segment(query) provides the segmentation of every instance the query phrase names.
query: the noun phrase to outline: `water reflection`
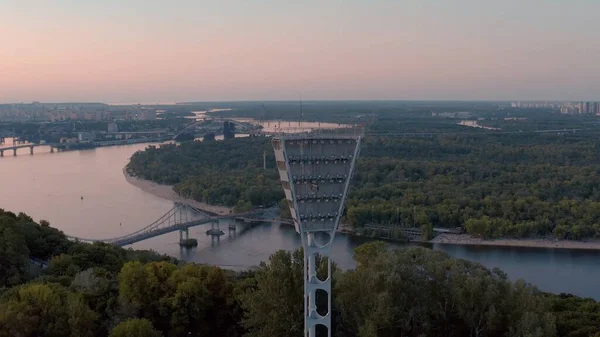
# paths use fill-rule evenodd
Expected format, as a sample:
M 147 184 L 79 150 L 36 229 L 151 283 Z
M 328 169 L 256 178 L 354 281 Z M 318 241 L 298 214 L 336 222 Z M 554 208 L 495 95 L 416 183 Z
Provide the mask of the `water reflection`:
M 586 296 L 600 299 L 600 291 L 597 286 L 600 276 L 600 270 L 594 266 L 600 259 L 600 251 L 590 250 L 572 250 L 545 248 L 513 247 L 467 246 L 436 244 L 432 248 L 443 251 L 454 257 L 461 258 L 480 263 L 489 268 L 498 267 L 508 274 L 512 281 L 521 278 L 537 286 L 543 290 L 556 293 L 569 292 L 581 296 Z

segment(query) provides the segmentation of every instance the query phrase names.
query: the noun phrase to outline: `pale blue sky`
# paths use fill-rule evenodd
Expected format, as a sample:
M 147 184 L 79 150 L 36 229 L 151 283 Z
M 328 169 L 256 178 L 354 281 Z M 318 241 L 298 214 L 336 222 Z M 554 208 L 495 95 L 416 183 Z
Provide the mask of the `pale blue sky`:
M 308 99 L 515 99 L 600 100 L 600 0 L 492 0 L 302 1 L 178 1 L 126 0 L 84 1 L 0 0 L 0 102 L 71 100 L 121 102 L 152 101 L 296 99 L 300 92 Z

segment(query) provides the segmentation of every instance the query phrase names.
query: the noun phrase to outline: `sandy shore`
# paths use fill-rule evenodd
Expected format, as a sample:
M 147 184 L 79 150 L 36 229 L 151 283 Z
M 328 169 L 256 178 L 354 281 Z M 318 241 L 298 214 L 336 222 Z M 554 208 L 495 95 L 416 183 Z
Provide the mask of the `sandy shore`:
M 478 245 L 501 246 L 526 247 L 551 248 L 574 249 L 590 249 L 600 250 L 600 241 L 574 241 L 564 240 L 542 239 L 507 239 L 485 240 L 473 237 L 468 234 L 441 234 L 429 242 L 434 243 L 446 244 L 467 245 Z
M 141 189 L 146 192 L 161 198 L 172 201 L 190 205 L 199 209 L 214 213 L 221 215 L 225 215 L 233 212 L 232 208 L 223 206 L 211 205 L 191 199 L 182 198 L 174 191 L 172 186 L 159 184 L 154 182 L 134 177 L 128 174 L 128 173 L 125 167 L 123 171 L 125 178 L 129 183 Z

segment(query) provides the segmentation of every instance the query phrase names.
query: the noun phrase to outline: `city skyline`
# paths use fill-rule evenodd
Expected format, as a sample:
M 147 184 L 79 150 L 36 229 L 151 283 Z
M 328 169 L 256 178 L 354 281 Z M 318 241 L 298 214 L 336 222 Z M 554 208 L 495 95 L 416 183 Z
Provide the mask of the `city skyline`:
M 0 103 L 41 102 L 104 102 L 109 103 L 144 102 L 299 100 L 300 92 L 305 100 L 402 100 L 597 101 L 600 96 L 600 69 L 595 58 L 600 52 L 600 36 L 593 30 L 600 4 L 582 0 L 567 2 L 555 0 L 519 2 L 515 0 L 493 3 L 463 0 L 451 4 L 440 0 L 395 2 L 387 1 L 364 1 L 283 3 L 268 1 L 230 2 L 226 3 L 181 1 L 175 6 L 153 1 L 129 1 L 126 5 L 116 1 L 90 2 L 63 1 L 54 3 L 38 1 L 24 3 L 10 0 L 0 3 L 0 57 Z

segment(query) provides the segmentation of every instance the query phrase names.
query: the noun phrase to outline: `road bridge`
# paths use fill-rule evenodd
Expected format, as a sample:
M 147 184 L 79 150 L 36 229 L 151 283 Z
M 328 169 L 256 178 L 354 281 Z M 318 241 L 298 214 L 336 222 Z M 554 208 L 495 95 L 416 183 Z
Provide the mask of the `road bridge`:
M 55 149 L 58 149 L 58 146 L 55 144 L 25 144 L 21 145 L 16 145 L 4 147 L 0 147 L 0 157 L 4 157 L 4 152 L 7 151 L 13 151 L 13 156 L 17 156 L 17 150 L 20 149 L 25 148 L 29 148 L 30 150 L 30 155 L 34 155 L 34 148 L 36 147 L 49 146 L 51 151 L 49 152 L 54 152 Z
M 174 232 L 179 231 L 181 240 L 185 236 L 185 240 L 189 239 L 189 228 L 205 224 L 214 223 L 220 220 L 239 218 L 252 221 L 279 223 L 284 223 L 287 221 L 270 218 L 262 219 L 267 212 L 272 212 L 272 209 L 263 209 L 242 213 L 223 215 L 210 215 L 198 209 L 186 204 L 176 204 L 174 207 L 154 222 L 132 233 L 118 237 L 99 239 L 84 238 L 72 236 L 67 236 L 69 239 L 89 243 L 102 242 L 122 247 L 128 245 L 155 237 Z

